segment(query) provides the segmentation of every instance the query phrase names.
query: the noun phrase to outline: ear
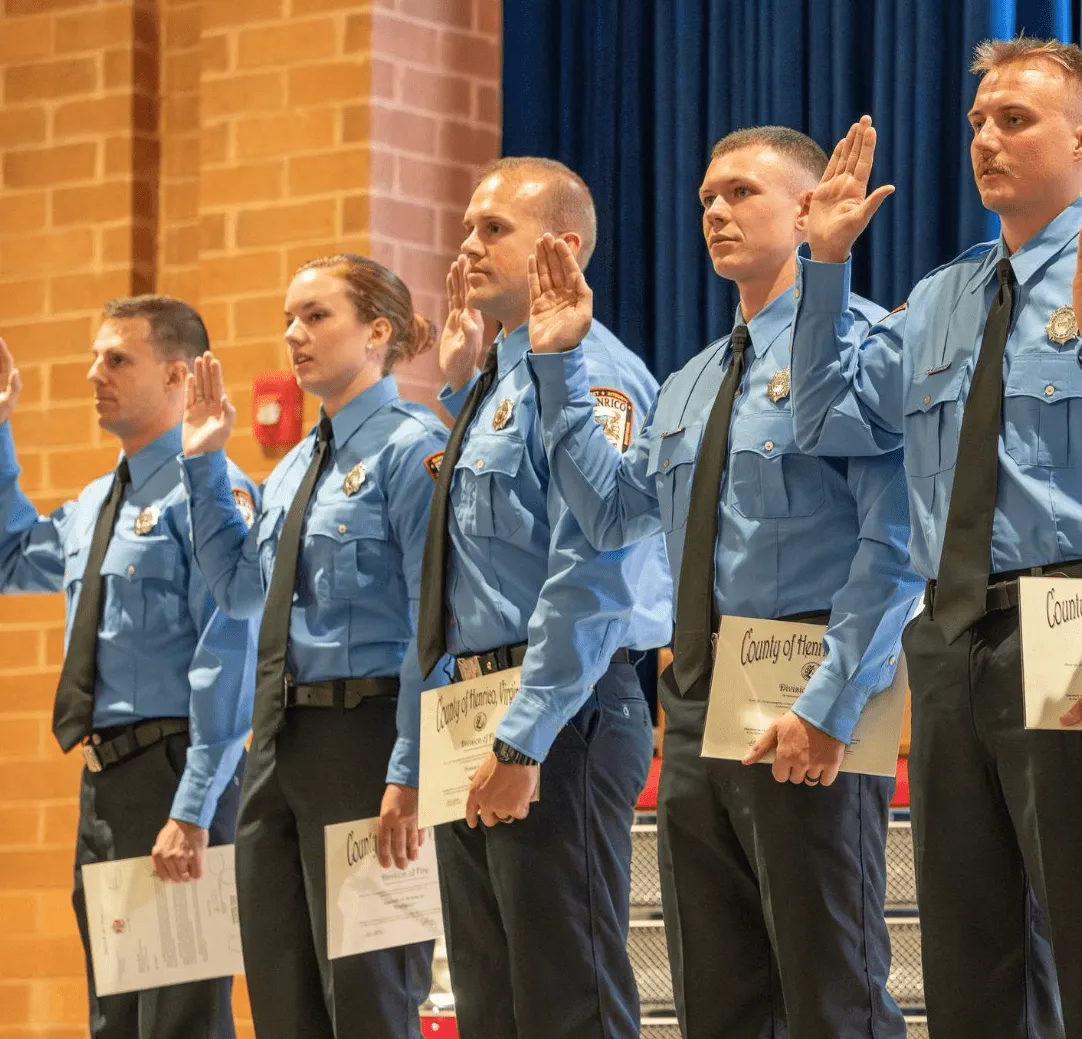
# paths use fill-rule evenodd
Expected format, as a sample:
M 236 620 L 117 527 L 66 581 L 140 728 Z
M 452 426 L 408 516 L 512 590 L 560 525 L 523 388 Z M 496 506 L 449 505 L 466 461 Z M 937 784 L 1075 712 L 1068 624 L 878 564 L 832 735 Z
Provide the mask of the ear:
M 187 378 L 192 370 L 186 362 L 179 359 L 169 362 L 167 370 L 166 385 L 168 390 L 186 389 Z
M 795 229 L 798 236 L 802 239 L 806 235 L 811 201 L 813 190 L 809 188 L 802 191 L 798 197 L 798 202 L 799 208 L 795 225 Z
M 1082 161 L 1082 126 L 1076 126 L 1073 131 L 1074 141 L 1073 157 L 1075 162 Z
M 393 333 L 393 327 L 387 318 L 380 316 L 375 319 L 371 324 L 370 346 L 375 347 L 382 347 L 388 345 Z
M 568 245 L 577 260 L 582 247 L 582 240 L 580 235 L 575 232 L 564 232 L 557 236 Z

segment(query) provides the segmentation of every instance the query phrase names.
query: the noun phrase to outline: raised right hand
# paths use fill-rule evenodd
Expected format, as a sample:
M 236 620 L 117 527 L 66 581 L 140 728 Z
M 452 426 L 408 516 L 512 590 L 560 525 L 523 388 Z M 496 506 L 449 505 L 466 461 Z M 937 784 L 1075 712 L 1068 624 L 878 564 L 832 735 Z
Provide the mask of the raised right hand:
M 237 412 L 225 393 L 221 365 L 209 350 L 195 360 L 194 371 L 188 376 L 186 399 L 182 429 L 182 446 L 185 457 L 214 452 L 224 448 L 232 431 Z
M 895 189 L 893 185 L 883 185 L 868 195 L 867 190 L 873 164 L 876 139 L 876 133 L 869 116 L 865 115 L 850 127 L 849 133 L 836 146 L 821 181 L 812 194 L 808 214 L 807 236 L 812 259 L 825 262 L 844 262 L 849 256 L 853 245 L 882 203 Z
M 480 311 L 467 307 L 467 284 L 468 258 L 461 254 L 451 266 L 446 281 L 448 304 L 448 316 L 440 339 L 439 354 L 440 367 L 451 389 L 456 391 L 462 388 L 471 378 L 478 364 L 482 349 L 483 321 Z
M 0 423 L 6 422 L 14 410 L 22 387 L 20 374 L 15 365 L 14 358 L 3 339 L 0 339 Z

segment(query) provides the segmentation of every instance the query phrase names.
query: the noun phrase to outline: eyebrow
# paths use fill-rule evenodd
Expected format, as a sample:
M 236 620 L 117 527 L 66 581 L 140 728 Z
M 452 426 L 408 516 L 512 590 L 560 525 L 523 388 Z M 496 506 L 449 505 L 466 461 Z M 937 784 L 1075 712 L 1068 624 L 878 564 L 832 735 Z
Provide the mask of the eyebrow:
M 297 314 L 311 309 L 318 306 L 324 306 L 325 304 L 315 300 L 307 300 L 300 305 L 297 309 Z M 284 310 L 284 315 L 287 317 L 295 316 L 288 309 Z

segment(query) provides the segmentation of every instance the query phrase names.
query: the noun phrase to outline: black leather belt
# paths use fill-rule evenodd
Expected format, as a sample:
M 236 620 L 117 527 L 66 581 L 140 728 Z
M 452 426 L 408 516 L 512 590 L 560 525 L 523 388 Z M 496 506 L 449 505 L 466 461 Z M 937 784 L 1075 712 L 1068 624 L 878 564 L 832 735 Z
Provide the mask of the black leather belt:
M 484 675 L 520 666 L 527 650 L 528 643 L 521 643 L 510 646 L 500 647 L 483 653 L 457 657 L 455 661 L 455 681 L 462 681 L 474 679 Z M 631 651 L 622 647 L 614 653 L 610 663 L 632 663 Z
M 1018 578 L 1028 576 L 1049 576 L 1082 577 L 1082 561 L 1073 561 L 1065 563 L 1050 564 L 990 575 L 986 601 L 986 612 L 1009 610 L 1018 606 Z M 929 612 L 930 616 L 934 616 L 934 609 L 937 581 L 930 581 L 926 583 L 925 596 L 925 605 Z
M 98 773 L 131 757 L 172 735 L 188 731 L 189 723 L 187 718 L 166 718 L 147 721 L 123 727 L 119 730 L 112 728 L 93 733 L 83 743 L 81 747 L 85 765 L 88 771 Z
M 396 696 L 399 690 L 399 679 L 390 677 L 334 679 L 313 683 L 298 683 L 288 674 L 284 681 L 284 704 L 285 708 L 300 707 L 331 708 L 340 703 L 345 709 L 355 709 L 365 698 Z

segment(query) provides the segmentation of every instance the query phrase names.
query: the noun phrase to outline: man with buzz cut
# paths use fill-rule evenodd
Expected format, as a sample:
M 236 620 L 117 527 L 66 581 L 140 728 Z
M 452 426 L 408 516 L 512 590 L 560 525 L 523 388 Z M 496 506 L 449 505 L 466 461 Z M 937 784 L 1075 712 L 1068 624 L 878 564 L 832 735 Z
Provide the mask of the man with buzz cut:
M 254 633 L 247 622 L 234 622 L 217 610 L 193 559 L 187 503 L 177 466 L 187 376 L 194 359 L 208 349 L 207 333 L 197 312 L 184 302 L 161 296 L 140 296 L 107 302 L 88 371 L 100 427 L 119 441 L 120 457 L 115 471 L 90 482 L 77 498 L 43 517 L 19 488 L 12 422 L 22 383 L 11 352 L 0 339 L 0 593 L 65 592 L 67 608 L 66 652 L 54 706 L 53 731 L 63 752 L 79 746 L 86 764 L 81 777 L 73 904 L 85 951 L 92 1039 L 232 1039 L 231 977 L 108 996 L 95 993 L 82 866 L 108 860 L 150 855 L 160 880 L 182 883 L 202 876 L 206 846 L 233 841 L 246 737 L 250 723 L 254 673 Z M 256 488 L 231 465 L 232 493 L 250 522 L 254 516 Z
M 895 678 L 902 627 L 918 591 L 905 548 L 908 530 L 900 452 L 874 459 L 811 458 L 795 442 L 790 402 L 789 333 L 795 307 L 795 247 L 806 235 L 808 201 L 827 161 L 817 144 L 795 129 L 767 126 L 738 130 L 717 142 L 699 191 L 704 239 L 716 273 L 736 283 L 741 298 L 732 333 L 709 345 L 663 384 L 640 435 L 622 456 L 610 451 L 593 418 L 583 344 L 592 316 L 592 294 L 571 250 L 550 235 L 540 238 L 531 261 L 530 355 L 553 482 L 595 548 L 612 551 L 664 532 L 676 588 L 674 659 L 660 686 L 667 720 L 657 814 L 662 898 L 678 1018 L 685 1039 L 903 1039 L 906 1023 L 886 988 L 891 949 L 884 916 L 885 846 L 892 779 L 839 771 L 862 709 Z M 825 624 L 825 658 L 793 706 L 740 761 L 701 757 L 712 670 L 712 637 L 722 616 Z M 864 299 L 854 299 L 853 324 L 866 331 L 884 312 Z M 714 678 L 722 683 L 742 680 L 723 671 Z M 774 750 L 773 766 L 758 762 Z

